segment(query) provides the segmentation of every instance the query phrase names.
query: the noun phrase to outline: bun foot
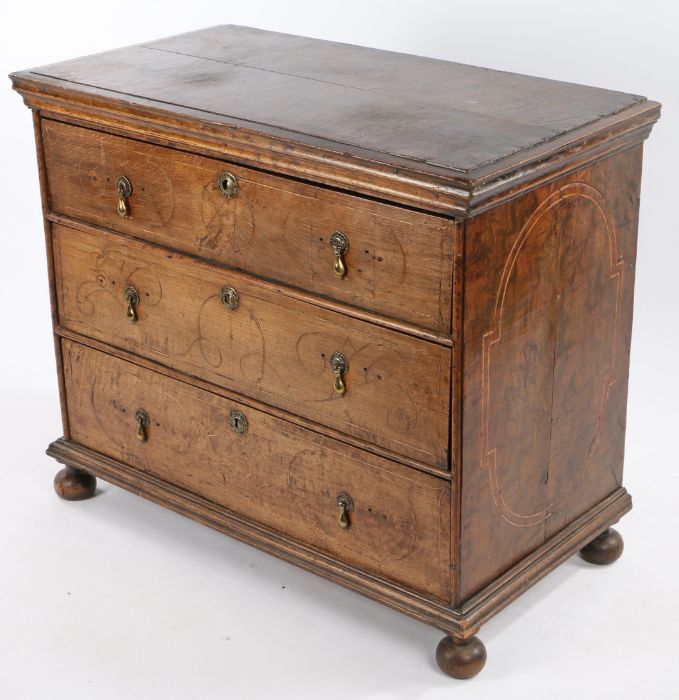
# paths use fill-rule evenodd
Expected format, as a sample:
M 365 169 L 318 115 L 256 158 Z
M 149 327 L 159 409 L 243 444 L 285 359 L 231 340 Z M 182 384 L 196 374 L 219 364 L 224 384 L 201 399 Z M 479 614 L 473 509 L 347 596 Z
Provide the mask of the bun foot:
M 447 635 L 439 643 L 436 650 L 436 658 L 439 668 L 448 675 L 457 679 L 468 679 L 478 674 L 485 665 L 487 656 L 484 644 L 475 636 L 465 640 L 455 638 Z
M 96 487 L 96 478 L 87 472 L 70 466 L 66 466 L 57 473 L 54 479 L 54 488 L 56 492 L 61 498 L 72 501 L 83 500 L 89 498 L 94 494 Z
M 622 554 L 624 547 L 623 537 L 613 528 L 609 528 L 580 551 L 581 556 L 589 563 L 600 565 L 607 565 L 616 561 Z

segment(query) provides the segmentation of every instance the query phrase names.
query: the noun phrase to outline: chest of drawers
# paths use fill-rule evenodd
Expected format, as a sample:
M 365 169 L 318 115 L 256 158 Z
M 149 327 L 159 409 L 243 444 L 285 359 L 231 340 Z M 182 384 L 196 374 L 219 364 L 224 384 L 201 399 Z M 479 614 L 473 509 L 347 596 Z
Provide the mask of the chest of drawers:
M 450 675 L 466 679 L 482 669 L 487 655 L 476 633 L 485 621 L 577 550 L 594 563 L 611 563 L 622 553 L 622 538 L 610 527 L 632 506 L 622 474 L 642 144 L 659 115 L 659 105 L 637 96 L 229 25 L 15 74 L 12 83 L 33 111 L 45 223 L 64 435 L 47 449 L 64 467 L 54 480 L 58 494 L 71 501 L 90 497 L 98 476 L 444 630 L 436 661 Z

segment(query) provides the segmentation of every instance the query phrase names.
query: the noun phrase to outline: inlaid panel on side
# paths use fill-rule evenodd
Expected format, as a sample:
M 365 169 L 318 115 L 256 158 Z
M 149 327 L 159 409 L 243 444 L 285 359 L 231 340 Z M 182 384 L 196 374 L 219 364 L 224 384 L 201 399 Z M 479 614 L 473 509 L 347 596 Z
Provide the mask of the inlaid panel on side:
M 462 506 L 462 596 L 466 598 L 621 486 L 641 157 L 641 145 L 540 189 L 468 222 L 466 230 L 463 477 Z M 476 544 L 484 541 L 483 556 Z
M 366 200 L 211 159 L 45 119 L 42 125 L 51 210 L 136 236 L 386 315 L 442 333 L 450 333 L 452 270 L 454 223 L 448 220 Z M 339 229 L 350 244 L 343 258 L 347 272 L 341 279 L 333 270 L 335 258 L 329 239 Z M 117 177 L 126 176 L 131 184 L 127 218 L 118 215 Z M 218 174 L 227 170 L 237 178 L 238 190 L 234 197 L 225 197 L 219 189 Z
M 145 356 L 207 380 L 436 467 L 447 468 L 448 462 L 451 351 L 447 348 L 338 314 L 286 296 L 279 289 L 235 272 L 212 266 L 149 244 L 106 233 L 94 234 L 54 225 L 54 248 L 57 271 L 59 321 L 64 327 Z M 348 361 L 348 369 L 342 376 L 347 386 L 344 396 L 335 392 L 331 358 L 338 351 Z M 130 323 L 125 293 L 130 286 L 138 293 L 137 323 Z M 232 288 L 238 296 L 238 307 L 230 311 L 220 298 L 224 288 Z
M 342 559 L 441 600 L 450 600 L 450 483 L 341 444 L 258 411 L 64 339 L 63 344 L 68 412 L 74 441 L 161 478 Z M 354 508 L 348 513 L 349 528 L 339 527 L 339 510 L 336 499 L 339 494 L 347 494 Z M 135 415 L 142 408 L 150 419 L 142 441 L 138 439 Z M 240 411 L 247 422 L 247 430 L 240 434 L 230 427 L 232 411 Z

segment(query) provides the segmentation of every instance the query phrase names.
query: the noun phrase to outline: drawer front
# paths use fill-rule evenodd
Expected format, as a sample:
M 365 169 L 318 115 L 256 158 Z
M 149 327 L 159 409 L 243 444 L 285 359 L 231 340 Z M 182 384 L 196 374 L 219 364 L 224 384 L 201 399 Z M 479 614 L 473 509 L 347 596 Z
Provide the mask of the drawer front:
M 448 220 L 382 204 L 195 155 L 43 119 L 43 134 L 51 210 L 120 231 L 297 287 L 446 334 L 450 332 L 453 236 L 454 224 Z M 347 272 L 341 279 L 334 271 L 335 257 L 329 239 L 337 229 L 345 234 L 350 246 L 343 258 Z M 129 217 L 119 216 L 116 180 L 121 175 L 128 177 L 132 190 L 127 202 Z M 230 198 L 223 195 L 218 184 L 218 173 L 227 170 L 237 178 L 238 193 Z
M 119 460 L 346 561 L 442 600 L 450 598 L 450 483 L 341 444 L 258 411 L 70 341 L 62 341 L 69 424 L 73 440 L 110 457 Z M 347 515 L 349 528 L 340 528 L 337 496 L 344 493 L 353 508 Z M 139 440 L 137 413 L 141 408 L 149 419 Z
M 449 406 L 451 353 L 448 348 L 344 316 L 289 297 L 274 286 L 149 244 L 108 233 L 93 234 L 55 225 L 54 242 L 59 321 L 64 327 L 147 357 L 406 456 L 439 468 L 448 467 Z M 349 368 L 339 376 L 347 390 L 342 396 L 335 389 L 336 376 L 330 363 L 335 352 L 343 355 Z M 129 322 L 126 290 L 134 288 L 140 301 L 133 307 L 138 321 Z M 223 289 L 233 289 L 238 296 L 238 307 L 229 310 L 222 299 Z

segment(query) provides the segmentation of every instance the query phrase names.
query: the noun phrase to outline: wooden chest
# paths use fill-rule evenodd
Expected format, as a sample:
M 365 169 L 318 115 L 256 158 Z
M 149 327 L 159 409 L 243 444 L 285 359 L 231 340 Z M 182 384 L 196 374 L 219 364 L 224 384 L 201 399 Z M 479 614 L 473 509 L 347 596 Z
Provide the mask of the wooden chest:
M 622 539 L 611 527 L 632 505 L 621 484 L 642 148 L 661 106 L 642 97 L 427 59 L 227 25 L 12 75 L 13 84 L 33 111 L 41 179 L 64 434 L 47 451 L 65 466 L 54 481 L 59 496 L 75 500 L 91 496 L 98 476 L 444 630 L 436 657 L 442 670 L 461 679 L 479 672 L 487 656 L 475 632 L 491 616 L 577 550 L 593 563 L 611 563 L 622 553 Z

